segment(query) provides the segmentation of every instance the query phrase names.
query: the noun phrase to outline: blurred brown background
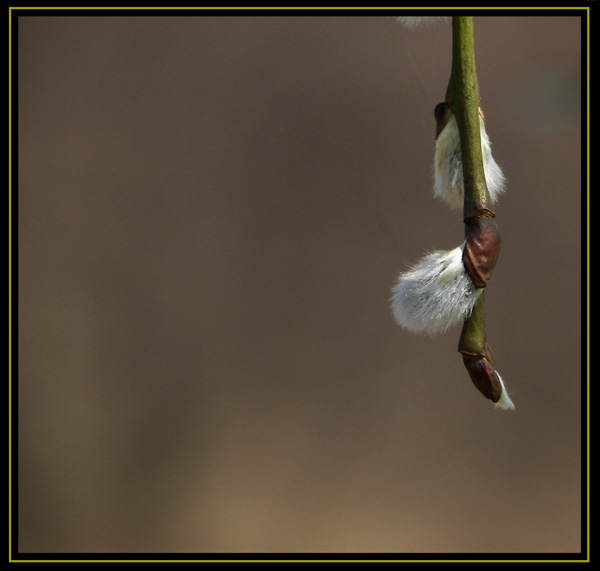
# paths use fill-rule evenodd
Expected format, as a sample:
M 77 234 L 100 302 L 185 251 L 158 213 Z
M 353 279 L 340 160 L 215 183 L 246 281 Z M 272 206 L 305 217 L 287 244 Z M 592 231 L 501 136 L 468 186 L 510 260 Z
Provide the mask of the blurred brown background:
M 460 328 L 436 338 L 412 336 L 394 325 L 387 302 L 396 274 L 428 250 L 453 248 L 463 240 L 462 217 L 432 198 L 433 107 L 444 98 L 450 68 L 451 28 L 446 24 L 410 32 L 389 17 L 213 17 L 201 12 L 195 17 L 26 17 L 19 24 L 19 536 L 21 551 L 118 552 L 576 552 L 580 550 L 581 434 L 581 28 L 577 17 L 480 17 L 475 20 L 477 67 L 488 132 L 510 185 L 495 210 L 503 238 L 502 254 L 487 295 L 488 339 L 517 411 L 499 412 L 474 389 L 456 349 Z

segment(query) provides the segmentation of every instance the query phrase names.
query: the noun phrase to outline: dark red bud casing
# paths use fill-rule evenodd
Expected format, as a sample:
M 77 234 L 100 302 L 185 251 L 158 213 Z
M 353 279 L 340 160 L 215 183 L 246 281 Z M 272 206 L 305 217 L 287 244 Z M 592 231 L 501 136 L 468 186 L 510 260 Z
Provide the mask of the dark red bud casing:
M 436 139 L 437 139 L 450 118 L 452 112 L 449 106 L 446 102 L 442 102 L 437 105 L 434 110 L 434 115 L 436 122 Z
M 495 370 L 489 361 L 485 358 L 467 358 L 463 357 L 463 361 L 468 371 L 472 381 L 476 388 L 487 398 L 497 404 L 502 394 L 502 385 Z
M 466 270 L 477 288 L 485 288 L 495 268 L 499 255 L 501 244 L 501 238 L 499 230 L 494 220 L 488 217 L 481 217 L 472 219 L 468 222 L 467 237 L 462 259 Z

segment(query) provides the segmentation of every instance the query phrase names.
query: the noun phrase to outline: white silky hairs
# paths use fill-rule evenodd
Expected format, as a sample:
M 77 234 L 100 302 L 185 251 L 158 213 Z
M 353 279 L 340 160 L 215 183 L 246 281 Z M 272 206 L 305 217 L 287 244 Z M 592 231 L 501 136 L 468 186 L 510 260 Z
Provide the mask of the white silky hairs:
M 409 29 L 413 29 L 438 23 L 448 21 L 451 17 L 398 17 L 397 21 Z
M 502 391 L 499 401 L 493 404 L 498 408 L 508 410 L 515 410 L 515 406 L 509 396 L 507 392 L 503 380 L 497 370 L 496 372 L 497 376 L 500 383 L 502 387 Z
M 434 196 L 440 199 L 453 209 L 462 209 L 464 200 L 464 186 L 461 151 L 460 146 L 460 136 L 455 116 L 451 113 L 449 118 L 436 140 L 434 164 Z M 496 203 L 500 194 L 504 191 L 506 182 L 503 172 L 492 156 L 490 140 L 485 129 L 485 120 L 479 114 L 482 156 L 486 183 L 492 203 Z
M 392 290 L 391 309 L 396 322 L 405 329 L 414 333 L 433 335 L 443 333 L 450 327 L 464 320 L 470 315 L 479 296 L 483 290 L 476 288 L 466 271 L 462 261 L 462 256 L 465 243 L 451 251 L 435 251 L 427 254 L 415 265 L 405 272 L 400 274 Z

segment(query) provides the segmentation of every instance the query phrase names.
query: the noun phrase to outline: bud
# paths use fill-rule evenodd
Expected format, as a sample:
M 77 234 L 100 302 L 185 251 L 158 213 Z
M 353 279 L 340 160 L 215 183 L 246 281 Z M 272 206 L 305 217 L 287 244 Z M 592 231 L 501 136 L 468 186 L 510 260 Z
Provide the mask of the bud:
M 464 201 L 464 188 L 462 164 L 462 157 L 460 145 L 460 136 L 456 119 L 447 103 L 439 103 L 433 112 L 436 119 L 436 145 L 434 161 L 434 195 L 449 205 L 452 209 L 462 209 Z M 501 169 L 495 161 L 491 152 L 491 144 L 485 128 L 485 123 L 481 107 L 479 111 L 481 144 L 483 164 L 487 188 L 493 203 L 497 202 L 498 196 L 505 190 L 505 178 Z
M 397 323 L 411 332 L 432 335 L 443 333 L 450 327 L 466 319 L 471 313 L 477 299 L 483 290 L 476 287 L 463 266 L 463 254 L 465 247 L 465 243 L 451 251 L 435 251 L 426 255 L 415 265 L 405 272 L 399 275 L 396 284 L 392 290 L 391 309 Z
M 500 233 L 496 224 L 491 218 L 485 217 L 479 217 L 468 222 L 466 243 L 462 259 L 466 270 L 476 287 L 481 288 L 485 288 L 495 268 L 500 251 L 501 241 Z
M 449 20 L 449 17 L 398 17 L 397 20 L 399 22 L 409 29 L 414 29 L 418 27 L 422 27 L 427 26 L 441 22 L 445 22 Z
M 483 395 L 494 403 L 498 408 L 514 410 L 515 406 L 508 395 L 501 377 L 485 357 L 479 358 L 463 357 L 463 361 L 475 386 Z

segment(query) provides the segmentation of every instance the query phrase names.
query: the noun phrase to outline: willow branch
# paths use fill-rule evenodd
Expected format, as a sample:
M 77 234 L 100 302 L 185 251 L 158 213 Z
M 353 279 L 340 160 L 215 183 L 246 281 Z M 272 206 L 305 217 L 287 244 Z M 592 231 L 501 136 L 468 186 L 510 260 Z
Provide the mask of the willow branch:
M 451 74 L 446 94 L 446 101 L 456 119 L 460 135 L 464 184 L 464 218 L 472 217 L 478 212 L 488 211 L 492 217 L 491 202 L 484 173 L 481 146 L 479 115 L 479 91 L 475 63 L 473 17 L 454 17 L 452 25 L 453 34 Z
M 475 63 L 473 17 L 453 17 L 452 69 L 446 96 L 446 103 L 455 117 L 460 135 L 464 188 L 464 204 L 463 211 L 465 224 L 466 244 L 463 259 L 465 268 L 476 286 L 481 288 L 486 287 L 487 281 L 495 266 L 499 252 L 500 235 L 493 218 L 492 202 L 486 184 L 481 146 L 479 92 Z M 476 303 L 471 314 L 464 322 L 458 349 L 474 384 L 485 396 L 496 403 L 500 398 L 502 389 L 492 365 L 493 357 L 486 341 L 484 308 L 485 298 L 483 292 Z

